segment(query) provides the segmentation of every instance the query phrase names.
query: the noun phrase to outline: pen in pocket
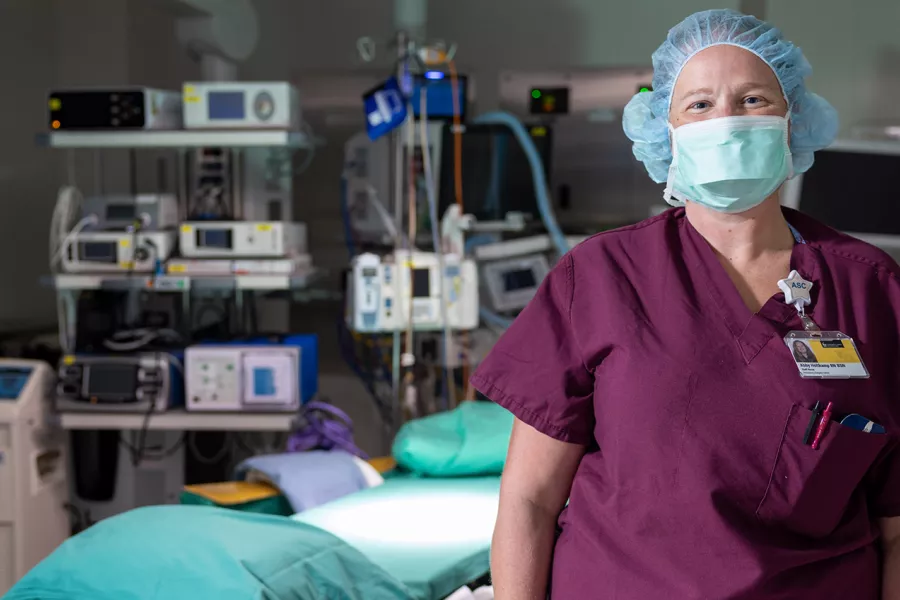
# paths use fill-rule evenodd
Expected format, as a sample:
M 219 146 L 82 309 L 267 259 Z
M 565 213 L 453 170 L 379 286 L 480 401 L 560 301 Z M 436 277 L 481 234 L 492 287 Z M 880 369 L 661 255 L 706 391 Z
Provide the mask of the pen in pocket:
M 813 408 L 812 414 L 809 421 L 804 434 L 803 440 L 803 444 L 805 445 L 809 444 L 811 435 L 816 422 L 817 422 L 818 418 L 821 413 L 820 402 L 817 401 Z

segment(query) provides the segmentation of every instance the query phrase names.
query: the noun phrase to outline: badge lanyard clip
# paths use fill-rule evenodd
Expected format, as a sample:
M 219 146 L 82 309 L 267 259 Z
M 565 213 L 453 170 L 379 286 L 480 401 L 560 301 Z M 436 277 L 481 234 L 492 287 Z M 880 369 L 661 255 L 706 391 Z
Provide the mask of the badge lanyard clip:
M 813 283 L 803 279 L 796 270 L 792 270 L 787 279 L 779 280 L 778 285 L 784 294 L 785 298 L 785 303 L 793 305 L 797 311 L 806 332 L 817 332 L 821 331 L 817 324 L 805 313 L 805 307 L 811 303 L 810 293 Z

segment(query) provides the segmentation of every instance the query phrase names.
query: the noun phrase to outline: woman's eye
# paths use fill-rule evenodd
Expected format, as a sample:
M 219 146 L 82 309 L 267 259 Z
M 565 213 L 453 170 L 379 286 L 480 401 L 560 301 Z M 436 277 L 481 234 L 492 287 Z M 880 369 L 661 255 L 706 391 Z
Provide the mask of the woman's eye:
M 747 98 L 743 101 L 747 104 L 752 104 L 750 105 L 758 104 L 763 102 L 763 98 L 757 97 L 752 96 Z
M 692 110 L 704 110 L 710 107 L 710 106 L 709 102 L 703 101 L 699 101 L 694 103 L 689 107 Z

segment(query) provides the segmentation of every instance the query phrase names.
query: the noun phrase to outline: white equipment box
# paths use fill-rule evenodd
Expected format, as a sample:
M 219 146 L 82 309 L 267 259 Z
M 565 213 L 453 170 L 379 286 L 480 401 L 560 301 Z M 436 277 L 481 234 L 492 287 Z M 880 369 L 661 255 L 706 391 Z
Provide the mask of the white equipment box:
M 172 254 L 177 236 L 175 231 L 122 232 L 108 231 L 83 231 L 71 236 L 65 241 L 62 254 L 62 264 L 64 272 L 75 273 L 144 272 L 155 272 L 157 261 L 165 261 Z
M 183 86 L 184 125 L 186 129 L 197 129 L 262 128 L 295 130 L 300 128 L 301 118 L 299 94 L 296 88 L 287 82 L 186 82 Z
M 40 361 L 1 359 L 0 364 L 0 596 L 4 595 L 14 583 L 51 552 L 69 536 L 71 529 L 70 517 L 66 505 L 68 501 L 66 440 L 62 431 L 53 428 L 50 423 L 50 413 L 55 385 L 55 374 L 50 366 Z
M 185 360 L 186 382 L 186 407 L 191 411 L 237 412 L 241 411 L 294 412 L 300 407 L 300 348 L 288 346 L 193 346 L 186 349 Z
M 502 312 L 523 310 L 536 293 L 541 283 L 549 272 L 550 267 L 546 256 L 542 254 L 533 255 L 494 261 L 483 264 L 481 268 L 484 289 L 486 290 L 491 307 L 496 311 Z
M 290 255 L 307 253 L 307 232 L 305 224 L 293 222 L 203 221 L 194 221 L 182 225 L 180 231 L 180 251 L 182 256 L 189 258 L 240 258 L 285 257 Z
M 290 275 L 309 270 L 312 266 L 311 255 L 303 254 L 286 258 L 264 259 L 243 259 L 239 260 L 219 259 L 174 259 L 167 262 L 167 273 L 171 275 L 202 275 L 211 276 L 250 275 Z
M 348 280 L 348 324 L 352 330 L 362 333 L 370 333 L 405 330 L 411 323 L 414 330 L 429 331 L 444 329 L 445 322 L 451 330 L 467 330 L 476 328 L 479 323 L 479 302 L 477 268 L 475 262 L 448 255 L 444 257 L 444 274 L 440 272 L 439 258 L 436 254 L 420 252 L 399 252 L 392 256 L 383 257 L 366 253 L 354 258 Z
M 134 226 L 137 221 L 143 230 L 162 230 L 176 227 L 179 221 L 177 199 L 173 194 L 141 194 L 134 196 L 125 195 L 97 196 L 85 198 L 82 212 L 84 217 L 91 215 L 97 216 L 97 225 L 91 228 L 97 230 L 124 230 Z

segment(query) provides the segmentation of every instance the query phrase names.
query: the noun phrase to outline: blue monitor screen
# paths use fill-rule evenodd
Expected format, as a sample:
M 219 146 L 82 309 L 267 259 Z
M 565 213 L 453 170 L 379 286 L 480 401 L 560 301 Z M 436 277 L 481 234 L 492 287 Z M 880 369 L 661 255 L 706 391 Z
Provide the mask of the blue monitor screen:
M 238 91 L 230 91 L 228 92 L 209 92 L 207 98 L 208 118 L 211 120 L 239 120 L 245 118 L 244 92 Z
M 275 382 L 275 377 L 274 370 L 270 368 L 260 367 L 253 368 L 253 387 L 255 396 L 271 396 L 276 393 Z
M 0 401 L 6 401 L 18 399 L 32 372 L 32 368 L 28 367 L 0 367 Z
M 423 87 L 426 91 L 426 110 L 428 119 L 451 119 L 454 114 L 453 87 L 450 76 L 448 75 L 438 79 L 416 78 L 410 100 L 415 118 L 420 118 L 420 95 Z M 461 120 L 465 121 L 467 90 L 467 80 L 466 76 L 459 76 L 457 86 L 458 108 Z

